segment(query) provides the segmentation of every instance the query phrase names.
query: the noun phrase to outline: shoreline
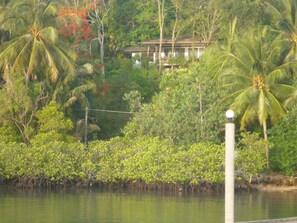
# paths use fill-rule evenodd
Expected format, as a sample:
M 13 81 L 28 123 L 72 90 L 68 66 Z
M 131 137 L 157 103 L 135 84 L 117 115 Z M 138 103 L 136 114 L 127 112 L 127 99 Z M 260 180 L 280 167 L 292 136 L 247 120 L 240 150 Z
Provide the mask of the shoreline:
M 0 182 L 0 188 L 21 189 L 45 189 L 70 188 L 83 189 L 98 188 L 110 190 L 118 190 L 125 189 L 139 191 L 171 192 L 186 193 L 199 193 L 220 192 L 224 191 L 224 183 L 210 183 L 204 182 L 200 184 L 195 185 L 181 184 L 172 184 L 154 183 L 148 184 L 144 182 L 137 184 L 131 182 L 129 183 L 110 183 L 94 182 L 90 184 L 82 184 L 78 182 L 74 184 L 70 184 L 60 185 L 54 183 L 47 185 L 33 185 L 27 186 L 23 185 L 21 186 L 17 184 L 12 184 Z M 256 182 L 251 184 L 242 184 L 235 186 L 235 191 L 261 192 L 279 192 L 281 193 L 286 192 L 290 192 L 297 193 L 297 185 L 278 185 L 271 183 L 263 183 L 257 184 Z
M 252 185 L 252 187 L 256 189 L 258 191 L 263 192 L 261 191 L 266 192 L 296 192 L 297 194 L 297 186 L 284 186 L 268 185 L 270 184 L 266 185 L 262 185 L 261 184 L 257 185 Z
M 0 174 L 0 187 L 24 189 L 49 188 L 94 188 L 96 187 L 115 190 L 120 189 L 128 189 L 140 191 L 165 191 L 189 193 L 196 193 L 220 192 L 224 191 L 224 182 L 219 182 L 219 183 L 203 181 L 196 184 L 192 184 L 188 181 L 184 182 L 174 182 L 170 183 L 164 182 L 152 182 L 148 183 L 140 179 L 137 181 L 125 180 L 113 182 L 91 181 L 80 181 L 79 179 L 73 180 L 64 180 L 63 182 L 40 179 L 36 175 L 36 178 L 26 178 L 26 175 L 21 178 L 4 179 Z M 243 179 L 235 181 L 235 190 L 253 192 L 251 191 L 268 192 L 292 192 L 297 193 L 297 176 L 286 176 L 278 174 L 270 174 L 264 175 L 258 178 L 253 178 L 251 183 Z

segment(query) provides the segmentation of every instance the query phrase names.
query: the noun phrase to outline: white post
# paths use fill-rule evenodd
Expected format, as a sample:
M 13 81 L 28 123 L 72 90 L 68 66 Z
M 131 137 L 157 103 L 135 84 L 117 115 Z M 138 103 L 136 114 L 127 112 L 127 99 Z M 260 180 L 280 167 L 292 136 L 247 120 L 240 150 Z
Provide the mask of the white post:
M 225 223 L 234 223 L 234 155 L 235 135 L 235 125 L 232 121 L 233 117 L 234 117 L 234 113 L 231 109 L 226 112 L 226 116 L 228 120 L 225 127 Z
M 88 107 L 86 107 L 85 112 L 85 124 L 84 122 L 85 126 L 85 130 L 84 128 L 85 132 L 84 141 L 86 147 L 88 144 Z

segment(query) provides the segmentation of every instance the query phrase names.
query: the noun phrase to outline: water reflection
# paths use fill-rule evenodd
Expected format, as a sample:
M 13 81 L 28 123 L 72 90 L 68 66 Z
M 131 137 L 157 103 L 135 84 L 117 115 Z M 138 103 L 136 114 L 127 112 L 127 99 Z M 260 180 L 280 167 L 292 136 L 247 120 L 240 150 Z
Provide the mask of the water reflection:
M 245 220 L 271 219 L 279 218 L 297 217 L 297 192 L 291 191 L 293 192 L 262 192 L 246 194 L 237 194 L 235 206 L 236 206 L 236 219 Z
M 0 209 L 1 223 L 9 223 L 13 222 L 22 223 L 28 222 L 63 223 L 81 223 L 85 222 L 92 223 L 179 223 L 184 223 L 199 222 L 208 223 L 224 222 L 224 194 L 218 194 L 188 195 L 151 193 L 109 192 L 97 190 L 89 191 L 85 190 L 73 191 L 59 190 L 61 191 L 1 191 L 0 196 Z M 236 193 L 235 200 L 235 220 L 240 221 L 297 216 L 297 193 L 293 192 L 279 193 L 281 192 L 266 193 Z

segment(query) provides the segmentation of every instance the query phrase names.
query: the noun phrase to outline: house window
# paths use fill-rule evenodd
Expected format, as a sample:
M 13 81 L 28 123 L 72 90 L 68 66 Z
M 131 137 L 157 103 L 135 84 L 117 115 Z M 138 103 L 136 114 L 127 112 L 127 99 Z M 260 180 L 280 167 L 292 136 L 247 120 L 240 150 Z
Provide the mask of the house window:
M 181 57 L 186 57 L 185 50 L 185 48 L 176 48 L 175 51 L 175 55 L 176 57 L 183 56 Z
M 203 53 L 204 49 L 203 47 L 195 47 L 193 52 L 193 48 L 188 48 L 188 57 L 193 57 L 198 59 L 199 58 L 200 58 Z
M 170 58 L 172 55 L 171 51 L 171 47 L 164 47 L 163 50 L 162 55 L 163 53 L 162 58 Z

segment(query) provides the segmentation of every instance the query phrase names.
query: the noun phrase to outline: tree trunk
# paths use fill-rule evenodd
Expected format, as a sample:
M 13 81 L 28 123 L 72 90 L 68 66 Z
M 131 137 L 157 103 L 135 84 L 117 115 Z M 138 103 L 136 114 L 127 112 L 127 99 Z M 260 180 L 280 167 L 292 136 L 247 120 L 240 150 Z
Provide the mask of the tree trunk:
M 178 19 L 178 11 L 176 7 L 175 14 L 175 19 L 172 31 L 172 38 L 171 36 L 172 42 L 171 51 L 172 55 L 175 55 L 175 42 L 177 37 L 176 32 L 177 25 Z
M 159 68 L 159 72 L 161 75 L 162 71 L 162 49 L 163 37 L 164 19 L 165 16 L 164 11 L 164 0 L 157 0 L 158 6 L 158 21 L 160 34 L 158 35 L 160 36 L 159 43 L 159 52 L 158 56 Z
M 98 42 L 100 46 L 100 58 L 101 68 L 102 78 L 104 83 L 106 82 L 105 71 L 104 54 L 104 28 L 102 25 L 102 27 L 97 28 L 101 30 L 101 32 L 98 31 Z
M 203 109 L 202 94 L 202 89 L 201 82 L 199 79 L 199 86 L 198 84 L 199 94 L 199 102 L 200 118 L 200 136 L 202 140 L 204 136 L 203 132 L 204 134 L 203 123 L 204 123 L 203 116 Z
M 265 143 L 266 151 L 266 155 L 267 165 L 267 169 L 269 169 L 269 145 L 268 141 L 267 128 L 267 124 L 266 120 L 264 120 L 262 126 L 263 124 L 263 133 L 265 141 L 266 145 Z

